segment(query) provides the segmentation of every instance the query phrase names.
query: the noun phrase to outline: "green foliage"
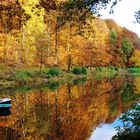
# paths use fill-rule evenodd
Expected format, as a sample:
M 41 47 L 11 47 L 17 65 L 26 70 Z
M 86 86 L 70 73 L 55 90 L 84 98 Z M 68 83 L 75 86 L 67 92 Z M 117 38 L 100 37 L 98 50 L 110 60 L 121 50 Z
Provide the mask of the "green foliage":
M 27 80 L 27 79 L 35 77 L 37 73 L 37 71 L 31 70 L 18 70 L 16 73 L 16 79 L 19 80 Z
M 73 74 L 85 74 L 86 76 L 87 72 L 87 68 L 85 67 L 75 67 L 72 71 Z
M 81 74 L 82 72 L 82 68 L 78 67 L 75 67 L 72 72 L 74 73 L 72 74 Z
M 99 72 L 103 71 L 102 70 L 102 68 L 100 67 L 96 67 L 96 71 Z
M 47 73 L 48 77 L 50 77 L 61 76 L 62 74 L 62 72 L 59 68 L 55 67 L 50 69 L 49 70 Z
M 115 29 L 112 29 L 110 33 L 110 42 L 111 44 L 115 44 L 117 40 L 118 35 Z
M 112 140 L 138 140 L 140 137 L 140 132 L 139 134 L 140 130 L 140 103 L 139 103 L 135 105 L 128 111 L 129 112 L 123 114 L 119 119 L 124 123 L 121 124 L 125 125 L 121 128 L 120 126 L 117 127 L 117 131 L 118 131 L 116 135 L 114 136 L 113 136 Z
M 49 70 L 48 68 L 43 68 L 41 72 L 43 76 L 47 74 Z
M 87 68 L 83 67 L 81 68 L 82 70 L 82 74 L 87 74 Z
M 124 107 L 126 107 L 124 106 L 130 102 L 136 101 L 137 99 L 137 95 L 135 93 L 135 87 L 134 83 L 130 82 L 125 82 L 125 84 L 123 86 L 123 92 L 121 94 L 122 102 Z
M 120 69 L 116 67 L 114 69 L 117 71 Z
M 73 80 L 72 84 L 73 82 L 73 85 L 82 85 L 86 83 L 87 79 L 85 76 L 84 78 L 82 78 L 74 80 Z
M 100 75 L 97 74 L 95 78 L 97 81 L 100 80 L 104 79 L 103 78 L 103 77 L 104 76 Z
M 140 68 L 127 68 L 127 71 L 131 73 L 140 73 Z
M 122 42 L 122 48 L 121 48 L 123 56 L 123 61 L 126 62 L 127 62 L 129 57 L 130 57 L 133 50 L 133 46 L 129 39 L 128 38 L 124 38 Z
M 60 83 L 58 82 L 49 82 L 47 86 L 51 91 L 55 91 L 60 87 Z
M 114 117 L 116 115 L 117 111 L 117 103 L 115 101 L 111 101 L 110 104 L 110 111 L 111 117 Z

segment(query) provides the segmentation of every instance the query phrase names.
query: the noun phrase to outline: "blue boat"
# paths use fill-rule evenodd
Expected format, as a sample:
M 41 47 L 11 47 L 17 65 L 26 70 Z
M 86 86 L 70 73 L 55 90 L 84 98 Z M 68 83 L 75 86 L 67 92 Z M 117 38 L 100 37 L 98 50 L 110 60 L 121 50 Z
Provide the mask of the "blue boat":
M 10 109 L 12 105 L 10 104 L 0 104 L 0 111 L 6 110 Z
M 9 98 L 4 98 L 0 99 L 0 104 L 11 104 L 11 99 Z
M 0 110 L 0 116 L 7 116 L 11 115 L 11 110 L 9 109 L 2 109 L 4 110 Z

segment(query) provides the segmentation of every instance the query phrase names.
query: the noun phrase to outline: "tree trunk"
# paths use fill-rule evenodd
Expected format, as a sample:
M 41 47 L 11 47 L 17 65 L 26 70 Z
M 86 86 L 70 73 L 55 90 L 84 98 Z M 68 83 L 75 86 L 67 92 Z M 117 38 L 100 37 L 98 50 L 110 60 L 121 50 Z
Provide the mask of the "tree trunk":
M 72 60 L 71 55 L 72 54 L 68 55 L 68 72 L 70 72 L 71 64 Z
M 55 38 L 55 63 L 54 61 L 55 65 L 58 65 L 58 54 L 59 56 L 58 52 L 59 54 L 58 49 L 58 25 L 59 27 L 58 20 L 58 16 L 57 18 L 56 25 Z
M 19 67 L 22 62 L 22 55 L 25 44 L 25 35 L 23 27 L 21 31 L 22 36 L 21 39 L 20 48 L 17 53 L 18 53 L 18 59 L 17 57 L 16 67 Z M 19 44 L 18 43 L 18 45 L 19 45 Z
M 40 57 L 40 67 L 39 70 L 40 68 L 39 74 L 41 78 L 42 71 L 43 59 L 43 51 L 41 47 L 41 51 L 40 54 L 41 52 Z
M 49 16 L 48 19 L 48 24 L 47 22 L 48 26 L 48 43 L 47 52 L 48 62 L 49 60 L 50 52 L 50 48 L 51 46 L 50 47 L 51 43 L 50 28 L 50 23 L 51 25 L 50 20 L 50 15 L 47 16 Z
M 70 28 L 69 32 L 69 36 L 67 44 L 67 52 L 70 53 L 71 45 L 71 33 L 72 27 L 73 26 L 69 25 L 69 30 Z M 68 54 L 68 67 L 67 71 L 70 72 L 71 65 L 72 61 L 72 57 L 71 54 Z

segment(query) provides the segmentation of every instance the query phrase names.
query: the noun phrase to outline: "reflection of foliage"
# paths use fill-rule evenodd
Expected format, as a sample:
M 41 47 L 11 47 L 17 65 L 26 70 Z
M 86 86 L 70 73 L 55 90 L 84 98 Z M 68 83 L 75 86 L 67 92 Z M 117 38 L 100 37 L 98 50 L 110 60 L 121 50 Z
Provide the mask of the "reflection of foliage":
M 33 89 L 30 87 L 22 86 L 18 88 L 17 87 L 16 92 L 23 93 L 29 92 Z
M 114 101 L 110 102 L 110 109 L 111 117 L 114 117 L 117 111 L 117 103 L 113 100 Z
M 98 80 L 104 79 L 103 78 L 103 76 L 101 75 L 96 75 L 95 79 Z
M 55 91 L 60 87 L 60 83 L 58 82 L 49 82 L 47 86 L 48 86 L 50 90 Z
M 84 78 L 80 78 L 80 79 L 73 80 L 73 84 L 76 85 L 80 85 L 81 83 L 81 85 L 85 83 L 87 80 L 87 78 L 85 76 Z
M 111 139 L 114 140 L 138 140 L 140 137 L 140 103 L 139 103 L 135 105 L 128 111 L 129 112 L 123 114 L 120 118 L 120 119 L 123 123 L 124 127 L 123 128 L 117 127 L 118 133 Z
M 123 87 L 123 91 L 121 95 L 122 99 L 123 105 L 125 105 L 130 102 L 134 100 L 136 100 L 136 95 L 134 91 L 135 91 L 134 88 L 135 88 L 134 84 L 133 84 L 130 82 L 126 82 Z

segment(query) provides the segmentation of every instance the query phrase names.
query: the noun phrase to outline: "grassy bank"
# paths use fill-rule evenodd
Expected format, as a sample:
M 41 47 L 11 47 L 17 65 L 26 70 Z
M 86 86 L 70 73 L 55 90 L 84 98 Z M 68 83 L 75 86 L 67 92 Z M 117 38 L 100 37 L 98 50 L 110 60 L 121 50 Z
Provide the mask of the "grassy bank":
M 13 88 L 18 86 L 18 87 L 26 85 L 35 86 L 40 85 L 46 83 L 48 83 L 52 81 L 57 82 L 63 81 L 64 83 L 69 82 L 71 82 L 75 80 L 83 78 L 90 79 L 94 79 L 99 80 L 102 78 L 107 77 L 111 78 L 117 75 L 119 75 L 118 74 L 120 70 L 115 68 L 92 68 L 88 69 L 84 67 L 76 67 L 72 69 L 69 73 L 65 71 L 63 71 L 59 68 L 58 67 L 55 67 L 51 68 L 43 68 L 41 72 L 40 71 L 38 68 L 26 69 L 19 69 L 15 70 L 11 68 L 5 68 L 7 69 L 1 68 L 0 71 L 0 87 L 3 88 L 8 88 L 12 87 Z

